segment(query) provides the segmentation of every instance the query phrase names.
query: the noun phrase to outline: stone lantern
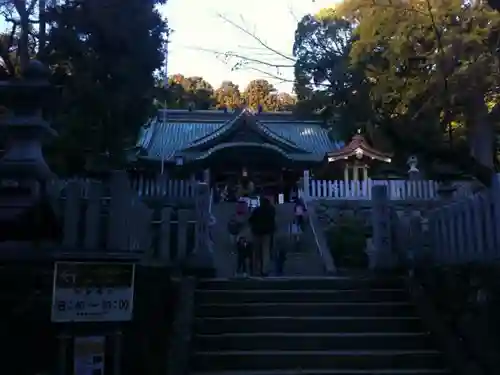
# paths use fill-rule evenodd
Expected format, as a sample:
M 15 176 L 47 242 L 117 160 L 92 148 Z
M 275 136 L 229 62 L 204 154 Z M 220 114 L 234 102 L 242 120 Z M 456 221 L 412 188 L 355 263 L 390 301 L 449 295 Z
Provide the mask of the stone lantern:
M 52 98 L 56 90 L 49 82 L 50 70 L 38 61 L 32 60 L 22 73 L 22 78 L 11 78 L 7 80 L 0 81 L 0 105 L 6 109 L 0 117 L 0 131 L 6 142 L 4 155 L 0 160 L 0 227 L 0 240 L 11 239 L 8 231 L 22 230 L 20 220 L 26 225 L 25 231 L 29 231 L 26 222 L 33 226 L 31 215 L 39 214 L 38 209 L 43 199 L 47 180 L 51 179 L 53 175 L 45 161 L 42 151 L 42 140 L 48 136 L 55 136 L 55 132 L 43 118 L 42 111 Z M 43 222 L 48 219 L 45 215 L 42 218 Z
M 408 168 L 409 166 L 408 175 L 410 180 L 420 180 L 421 176 L 420 171 L 418 167 L 418 160 L 417 156 L 413 155 L 408 158 L 407 162 Z

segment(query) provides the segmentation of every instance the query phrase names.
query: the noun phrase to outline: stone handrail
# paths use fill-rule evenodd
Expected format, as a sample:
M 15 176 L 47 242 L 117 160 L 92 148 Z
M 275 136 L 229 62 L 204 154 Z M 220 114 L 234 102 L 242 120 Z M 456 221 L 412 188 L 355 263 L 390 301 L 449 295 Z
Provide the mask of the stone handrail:
M 318 217 L 314 208 L 312 205 L 309 208 L 307 201 L 304 200 L 304 204 L 308 213 L 308 224 L 314 237 L 316 248 L 323 262 L 324 268 L 327 274 L 332 274 L 336 272 L 336 267 L 334 261 L 327 243 L 323 232 L 318 228 L 322 228 L 320 226 Z

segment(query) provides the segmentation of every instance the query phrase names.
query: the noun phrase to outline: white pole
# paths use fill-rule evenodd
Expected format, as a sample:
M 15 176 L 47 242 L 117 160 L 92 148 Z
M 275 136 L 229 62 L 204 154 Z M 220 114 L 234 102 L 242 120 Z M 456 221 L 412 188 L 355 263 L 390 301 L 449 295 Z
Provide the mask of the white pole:
M 168 86 L 168 40 L 167 43 L 165 52 L 165 56 L 164 75 L 165 73 L 164 82 L 164 89 L 166 90 Z M 167 101 L 165 98 L 164 105 L 162 118 L 162 122 L 166 127 L 167 115 Z M 164 166 L 165 162 L 164 158 L 165 154 L 164 149 L 164 144 L 162 145 L 161 166 L 161 175 L 165 174 L 164 173 Z
M 164 157 L 165 154 L 164 149 L 164 143 L 162 146 L 161 165 L 161 175 L 165 174 L 164 173 L 164 166 L 165 162 Z M 166 113 L 167 111 L 167 102 L 165 99 L 164 105 L 162 119 L 162 123 L 166 125 L 167 117 Z

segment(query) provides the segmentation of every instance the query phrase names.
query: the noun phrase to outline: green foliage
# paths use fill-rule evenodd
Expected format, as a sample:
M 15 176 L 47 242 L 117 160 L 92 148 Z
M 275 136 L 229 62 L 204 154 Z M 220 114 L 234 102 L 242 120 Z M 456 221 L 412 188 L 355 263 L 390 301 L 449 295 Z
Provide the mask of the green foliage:
M 226 108 L 230 110 L 233 109 L 240 108 L 242 100 L 240 91 L 238 85 L 237 85 L 230 81 L 223 81 L 221 85 L 215 92 L 215 98 L 218 108 Z
M 500 16 L 481 1 L 467 2 L 460 0 L 345 0 L 334 9 L 323 9 L 315 16 L 306 16 L 298 24 L 295 40 L 294 54 L 297 59 L 296 70 L 298 100 L 312 102 L 306 105 L 299 103 L 298 107 L 311 110 L 327 107 L 330 118 L 330 126 L 339 129 L 344 136 L 352 133 L 354 128 L 363 128 L 372 140 L 380 135 L 390 142 L 396 157 L 404 159 L 411 154 L 418 154 L 427 165 L 437 161 L 454 166 L 488 184 L 491 179 L 495 123 L 500 121 L 500 110 L 489 109 L 488 104 L 497 92 L 500 83 L 497 58 L 500 38 Z
M 71 154 L 82 163 L 90 163 L 92 158 L 104 153 L 109 154 L 111 165 L 120 165 L 124 160 L 124 150 L 133 144 L 138 131 L 152 113 L 152 101 L 155 82 L 152 74 L 162 66 L 163 56 L 162 50 L 167 28 L 156 8 L 160 2 L 153 0 L 88 0 L 84 1 L 66 0 L 62 5 L 49 11 L 48 18 L 51 27 L 45 52 L 49 63 L 57 73 L 57 82 L 62 88 L 62 96 L 54 123 L 61 135 L 58 141 L 58 150 L 69 159 Z
M 286 110 L 286 107 L 294 105 L 294 99 L 290 95 L 282 93 L 278 94 L 274 86 L 264 79 L 258 79 L 250 82 L 243 93 L 242 98 L 246 106 L 257 111 L 260 105 L 264 111 L 271 111 Z
M 199 76 L 186 77 L 181 74 L 176 74 L 168 77 L 168 89 L 164 89 L 164 76 L 159 75 L 156 83 L 157 89 L 155 94 L 159 106 L 163 106 L 166 100 L 168 108 L 185 109 L 190 107 L 194 109 L 209 109 L 213 107 L 215 103 L 214 96 L 214 90 L 212 85 Z
M 157 106 L 162 108 L 166 100 L 168 108 L 185 109 L 191 108 L 203 110 L 216 108 L 221 109 L 225 108 L 232 110 L 240 108 L 244 106 L 257 110 L 260 103 L 265 111 L 292 111 L 295 105 L 295 99 L 292 95 L 282 92 L 277 92 L 275 88 L 266 80 L 256 80 L 249 83 L 245 91 L 241 93 L 238 86 L 230 81 L 223 81 L 220 87 L 215 90 L 207 81 L 200 77 L 185 77 L 179 73 L 168 77 L 169 84 L 167 89 L 163 87 L 164 78 L 158 74 L 155 94 Z
M 338 17 L 333 9 L 327 8 L 322 10 L 316 15 L 307 15 L 299 22 L 296 30 L 293 51 L 296 58 L 295 71 L 296 84 L 295 90 L 301 103 L 301 108 L 317 109 L 328 108 L 335 116 L 332 125 L 335 129 L 336 135 L 346 139 L 350 138 L 359 128 L 366 128 L 372 116 L 371 103 L 369 99 L 369 86 L 362 69 L 358 66 L 351 65 L 349 56 L 354 39 L 353 30 L 353 25 L 345 19 Z
M 368 258 L 365 252 L 366 238 L 371 237 L 371 231 L 367 229 L 362 221 L 352 216 L 343 216 L 338 219 L 336 224 L 331 226 L 326 232 L 326 240 L 337 267 L 354 268 L 366 268 L 368 265 Z

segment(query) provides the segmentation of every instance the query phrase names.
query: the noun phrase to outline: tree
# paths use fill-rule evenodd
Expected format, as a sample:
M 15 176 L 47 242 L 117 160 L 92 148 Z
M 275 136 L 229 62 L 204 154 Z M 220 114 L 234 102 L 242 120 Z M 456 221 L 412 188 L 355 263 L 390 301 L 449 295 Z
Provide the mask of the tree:
M 335 129 L 336 135 L 346 139 L 353 135 L 357 129 L 366 127 L 372 117 L 371 104 L 369 93 L 370 88 L 362 68 L 350 64 L 350 53 L 354 39 L 353 26 L 348 20 L 338 17 L 333 9 L 327 8 L 314 15 L 307 15 L 298 23 L 293 50 L 296 59 L 295 68 L 295 90 L 300 101 L 299 108 L 305 107 L 308 111 L 320 109 L 327 107 L 331 113 L 335 114 Z
M 484 182 L 490 182 L 493 163 L 493 125 L 490 117 L 496 113 L 494 109 L 488 117 L 487 103 L 498 87 L 497 65 L 495 54 L 499 16 L 481 2 L 417 0 L 409 1 L 397 0 L 348 0 L 337 9 L 341 15 L 355 22 L 358 39 L 354 45 L 350 55 L 353 64 L 362 64 L 372 84 L 372 100 L 392 116 L 386 123 L 400 126 L 383 126 L 398 146 L 425 155 L 431 160 L 439 159 L 474 174 Z M 452 136 L 457 125 L 459 130 L 462 123 L 467 129 L 467 136 L 474 158 L 470 158 L 470 152 L 464 144 L 451 144 Z M 442 136 L 438 143 L 424 141 L 422 135 L 424 130 L 442 134 L 448 131 L 448 145 L 444 145 Z M 420 141 L 402 132 L 404 124 L 411 124 L 413 134 L 420 134 Z
M 241 107 L 241 94 L 237 85 L 230 81 L 223 81 L 220 86 L 215 92 L 215 96 L 216 104 L 217 108 L 221 108 L 234 109 Z
M 273 111 L 273 104 L 271 94 L 275 94 L 276 90 L 267 80 L 262 79 L 258 79 L 250 82 L 247 86 L 243 94 L 244 101 L 246 106 L 255 110 L 258 110 L 260 105 L 264 111 Z
M 185 109 L 191 108 L 194 109 L 210 109 L 215 105 L 214 92 L 213 87 L 201 77 L 196 76 L 190 77 L 186 77 L 181 74 L 175 74 L 168 77 L 168 87 L 164 87 L 164 78 L 160 73 L 156 80 L 155 98 L 159 107 L 163 107 L 166 103 L 168 108 Z
M 275 111 L 292 111 L 295 109 L 296 101 L 296 97 L 295 97 L 290 94 L 286 92 L 281 92 L 277 94 L 271 94 L 271 101 L 273 105 Z
M 197 109 L 211 109 L 214 105 L 214 90 L 211 84 L 206 81 L 201 77 L 193 76 L 194 77 L 189 77 L 184 81 L 183 85 L 188 97 L 188 101 Z
M 499 17 L 481 2 L 418 0 L 409 1 L 397 0 L 348 0 L 339 9 L 339 14 L 357 23 L 356 32 L 359 38 L 355 43 L 350 55 L 353 64 L 364 64 L 369 79 L 373 83 L 371 92 L 374 100 L 394 116 L 404 119 L 413 126 L 434 123 L 442 133 L 446 130 L 452 133 L 452 124 L 463 122 L 467 129 L 469 142 L 475 159 L 491 170 L 493 161 L 492 122 L 488 120 L 487 101 L 498 85 L 497 63 L 491 41 L 498 28 Z M 432 153 L 453 162 L 469 169 L 479 167 L 468 159 L 468 152 L 461 148 L 445 152 L 442 144 L 436 146 Z M 410 148 L 424 148 L 424 153 L 431 154 L 430 150 L 421 143 L 401 141 L 399 136 L 400 143 Z M 416 127 L 414 133 L 420 133 L 420 127 Z M 398 129 L 392 128 L 394 136 Z
M 166 24 L 155 8 L 158 2 L 154 0 L 87 0 L 83 2 L 75 0 L 68 0 L 63 4 L 49 11 L 47 17 L 50 27 L 46 52 L 47 58 L 53 69 L 59 72 L 59 83 L 63 89 L 59 111 L 55 124 L 63 135 L 57 145 L 63 153 L 77 155 L 88 162 L 97 155 L 105 153 L 110 155 L 111 164 L 118 165 L 123 162 L 124 150 L 134 142 L 139 129 L 151 114 L 154 84 L 153 73 L 162 66 L 163 56 L 162 50 L 167 32 Z

